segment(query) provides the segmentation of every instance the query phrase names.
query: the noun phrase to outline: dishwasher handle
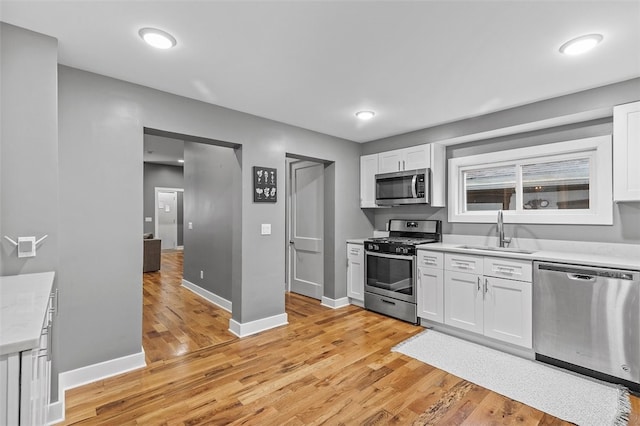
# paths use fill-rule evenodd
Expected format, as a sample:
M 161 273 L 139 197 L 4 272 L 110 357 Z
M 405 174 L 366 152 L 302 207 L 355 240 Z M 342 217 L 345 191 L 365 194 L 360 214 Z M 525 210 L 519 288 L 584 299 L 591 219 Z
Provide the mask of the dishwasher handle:
M 566 273 L 569 278 L 569 279 L 583 281 L 592 282 L 596 280 L 596 277 L 592 275 L 580 274 L 570 273 Z
M 631 281 L 638 281 L 639 279 L 640 273 L 635 271 L 621 270 L 575 265 L 549 263 L 535 262 L 537 270 L 543 270 L 567 273 L 572 279 L 589 279 L 597 277 L 601 277 Z

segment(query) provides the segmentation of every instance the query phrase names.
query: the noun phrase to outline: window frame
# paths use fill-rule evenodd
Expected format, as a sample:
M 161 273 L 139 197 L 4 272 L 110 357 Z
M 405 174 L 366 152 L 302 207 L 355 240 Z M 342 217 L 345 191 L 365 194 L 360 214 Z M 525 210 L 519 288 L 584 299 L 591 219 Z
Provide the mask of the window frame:
M 466 188 L 463 173 L 467 171 L 513 165 L 516 169 L 515 210 L 504 210 L 504 223 L 613 225 L 612 176 L 612 135 L 606 135 L 528 147 L 449 159 L 449 201 L 448 218 L 449 222 L 477 223 L 495 223 L 498 210 L 486 210 L 466 211 Z M 522 207 L 523 192 L 522 177 L 522 166 L 534 163 L 554 162 L 589 157 L 589 209 L 554 209 L 550 210 L 534 209 L 527 210 Z

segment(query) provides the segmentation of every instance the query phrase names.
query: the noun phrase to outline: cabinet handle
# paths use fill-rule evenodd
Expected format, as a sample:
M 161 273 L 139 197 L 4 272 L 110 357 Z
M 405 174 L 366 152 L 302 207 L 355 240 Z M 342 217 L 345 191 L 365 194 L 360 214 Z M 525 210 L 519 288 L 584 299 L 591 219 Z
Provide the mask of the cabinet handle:
M 477 277 L 477 291 L 480 292 L 481 281 L 480 277 Z
M 402 170 L 400 166 L 400 161 L 398 161 L 398 171 L 401 171 Z
M 470 265 L 465 263 L 455 262 L 454 261 L 453 266 L 462 269 L 470 269 Z
M 484 289 L 484 293 L 487 294 L 488 290 L 488 280 L 489 279 L 485 278 Z
M 402 160 L 402 169 L 404 170 L 406 169 L 405 160 Z

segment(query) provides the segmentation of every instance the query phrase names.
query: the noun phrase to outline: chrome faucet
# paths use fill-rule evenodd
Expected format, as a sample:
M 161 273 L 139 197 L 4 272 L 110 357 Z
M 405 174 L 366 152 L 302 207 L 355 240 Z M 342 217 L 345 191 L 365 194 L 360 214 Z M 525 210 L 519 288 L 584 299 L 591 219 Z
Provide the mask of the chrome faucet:
M 504 232 L 503 211 L 501 210 L 498 211 L 497 223 L 497 227 L 499 243 L 499 247 L 508 247 L 511 241 L 511 238 L 507 238 L 504 236 Z

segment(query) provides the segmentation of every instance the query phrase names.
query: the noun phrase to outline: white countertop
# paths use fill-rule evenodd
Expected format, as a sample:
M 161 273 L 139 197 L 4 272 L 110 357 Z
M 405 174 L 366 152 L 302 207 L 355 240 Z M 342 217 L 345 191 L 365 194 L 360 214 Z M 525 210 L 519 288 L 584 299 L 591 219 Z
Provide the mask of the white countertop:
M 346 242 L 349 243 L 354 244 L 358 244 L 363 245 L 365 240 L 371 239 L 369 238 L 362 238 L 358 239 L 347 239 Z
M 518 259 L 536 260 L 590 266 L 604 267 L 636 270 L 640 270 L 640 258 L 633 253 L 629 255 L 617 253 L 596 253 L 565 251 L 560 250 L 530 249 L 534 253 L 520 253 L 516 252 L 485 250 L 478 250 L 463 248 L 459 247 L 466 244 L 454 243 L 435 243 L 433 244 L 426 244 L 417 246 L 418 249 L 423 250 L 439 251 L 461 253 L 472 255 L 479 255 L 495 257 L 504 257 Z
M 0 277 L 0 355 L 28 350 L 38 347 L 40 337 L 46 314 L 47 307 L 52 289 L 55 273 L 51 272 L 39 273 Z

